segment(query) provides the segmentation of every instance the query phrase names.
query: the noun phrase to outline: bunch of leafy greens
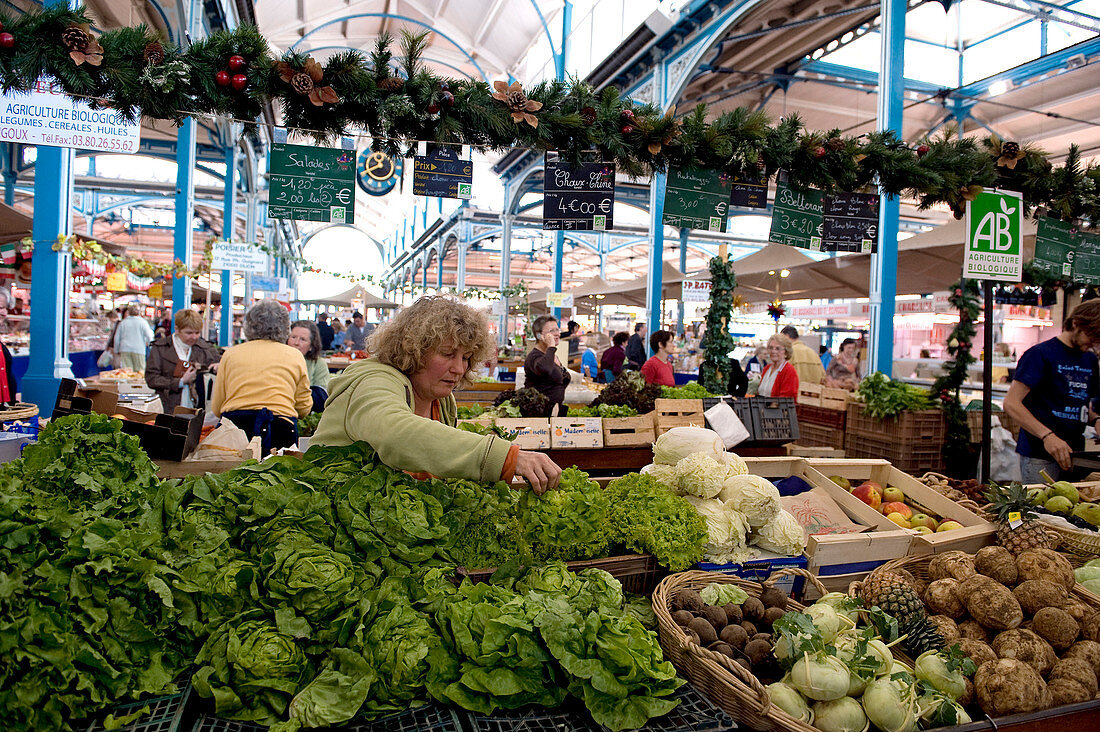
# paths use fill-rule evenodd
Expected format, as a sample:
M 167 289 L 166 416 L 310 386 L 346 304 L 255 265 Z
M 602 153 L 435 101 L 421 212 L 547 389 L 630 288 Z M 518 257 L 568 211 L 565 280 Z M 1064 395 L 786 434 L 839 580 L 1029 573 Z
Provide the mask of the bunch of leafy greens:
M 708 536 L 706 522 L 690 504 L 651 476 L 632 473 L 611 482 L 605 490 L 605 495 L 614 510 L 610 512 L 608 531 L 612 543 L 637 552 L 653 554 L 660 565 L 674 572 L 683 571 L 702 559 Z
M 586 417 L 619 418 L 637 416 L 638 412 L 632 406 L 619 404 L 610 404 L 603 403 L 596 405 L 592 405 L 585 407 L 569 407 L 568 417 Z
M 484 414 L 486 410 L 485 407 L 479 404 L 475 404 L 471 406 L 458 406 L 457 411 L 457 419 L 474 419 Z
M 895 417 L 905 411 L 917 411 L 931 409 L 933 405 L 929 390 L 902 382 L 893 380 L 880 372 L 876 372 L 864 378 L 857 387 L 856 394 L 863 402 L 865 411 L 870 417 L 878 419 Z
M 482 435 L 492 434 L 509 441 L 514 441 L 517 436 L 516 432 L 510 431 L 496 425 L 486 425 L 469 422 L 464 422 L 456 425 L 458 429 Z
M 300 436 L 307 437 L 312 436 L 316 430 L 323 414 L 319 412 L 312 412 L 298 420 L 298 431 Z
M 567 561 L 604 556 L 608 545 L 607 529 L 610 507 L 607 495 L 587 474 L 574 468 L 567 468 L 562 473 L 558 488 L 538 496 L 532 491 L 525 492 L 520 500 L 519 507 L 525 537 L 535 557 L 540 560 L 557 559 Z
M 507 390 L 500 393 L 494 400 L 492 409 L 486 410 L 499 417 L 524 417 L 533 418 L 546 417 L 550 405 L 547 397 L 535 389 L 528 387 L 517 390 Z
M 721 396 L 710 391 L 697 381 L 692 381 L 683 386 L 675 387 L 661 386 L 662 398 L 677 399 L 698 399 Z
M 646 414 L 654 410 L 655 404 L 655 399 L 662 397 L 661 386 L 647 384 L 644 378 L 639 372 L 624 370 L 615 379 L 602 390 L 591 406 L 608 405 L 624 405 L 633 408 L 637 414 Z

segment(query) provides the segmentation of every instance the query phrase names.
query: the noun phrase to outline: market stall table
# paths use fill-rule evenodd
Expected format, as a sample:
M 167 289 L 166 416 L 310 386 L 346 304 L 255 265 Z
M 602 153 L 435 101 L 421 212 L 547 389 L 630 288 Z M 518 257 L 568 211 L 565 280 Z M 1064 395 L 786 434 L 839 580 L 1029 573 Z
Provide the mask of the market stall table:
M 594 476 L 619 475 L 630 472 L 635 472 L 652 462 L 653 452 L 651 446 L 633 447 L 569 448 L 552 448 L 543 450 L 555 463 L 564 468 L 573 466 Z M 734 452 L 743 457 L 774 457 L 787 455 L 784 445 L 762 447 L 740 446 L 733 448 Z

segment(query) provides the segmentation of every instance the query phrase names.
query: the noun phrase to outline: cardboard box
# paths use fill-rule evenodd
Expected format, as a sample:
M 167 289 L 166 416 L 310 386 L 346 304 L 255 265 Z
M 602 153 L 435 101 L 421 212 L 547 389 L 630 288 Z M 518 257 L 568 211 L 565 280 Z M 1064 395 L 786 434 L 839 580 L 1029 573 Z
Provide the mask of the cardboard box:
M 547 449 L 551 448 L 550 419 L 540 418 L 497 418 L 494 424 L 510 432 L 515 432 L 517 436 L 513 443 L 522 449 L 528 450 Z
M 652 445 L 656 438 L 656 422 L 655 412 L 632 417 L 614 418 L 603 418 L 603 438 L 605 446 L 647 446 Z
M 701 399 L 659 399 L 655 399 L 656 432 L 658 436 L 675 427 L 686 426 L 706 427 L 703 403 Z
M 550 417 L 551 448 L 600 448 L 604 446 L 602 421 L 601 417 Z
M 901 489 L 909 505 L 940 519 L 948 519 L 958 521 L 965 528 L 923 535 L 913 533 L 913 542 L 909 553 L 914 555 L 935 554 L 955 550 L 972 553 L 993 542 L 994 525 L 903 472 L 895 468 L 886 460 L 863 459 L 827 460 L 809 459 L 809 463 L 821 476 L 836 475 L 855 481 L 873 480 L 884 486 L 893 485 Z

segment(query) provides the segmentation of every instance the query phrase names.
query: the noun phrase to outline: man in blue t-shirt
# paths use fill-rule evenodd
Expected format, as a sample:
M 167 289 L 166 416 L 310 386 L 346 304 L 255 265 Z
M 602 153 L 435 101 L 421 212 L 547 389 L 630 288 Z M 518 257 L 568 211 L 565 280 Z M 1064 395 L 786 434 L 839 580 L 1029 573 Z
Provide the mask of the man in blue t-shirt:
M 1096 423 L 1097 415 L 1090 406 L 1100 391 L 1100 369 L 1096 355 L 1091 350 L 1094 344 L 1100 344 L 1100 300 L 1092 300 L 1078 306 L 1064 322 L 1063 331 L 1056 337 L 1038 344 L 1027 350 L 1019 360 L 1014 379 L 1004 402 L 1005 411 L 1021 424 L 1017 446 L 1024 484 L 1043 482 L 1041 470 L 1057 481 L 1071 466 L 1071 452 L 1084 449 L 1084 426 Z

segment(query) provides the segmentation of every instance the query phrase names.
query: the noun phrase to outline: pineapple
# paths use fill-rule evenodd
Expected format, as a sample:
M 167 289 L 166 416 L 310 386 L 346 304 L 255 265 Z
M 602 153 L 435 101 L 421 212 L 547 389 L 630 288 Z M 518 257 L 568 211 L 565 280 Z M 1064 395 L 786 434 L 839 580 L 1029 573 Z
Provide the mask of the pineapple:
M 1028 500 L 1026 488 L 1020 482 L 1014 482 L 1007 486 L 998 486 L 992 483 L 984 498 L 990 503 L 997 525 L 996 538 L 997 542 L 1015 556 L 1026 550 L 1038 548 L 1053 548 L 1054 544 L 1049 533 L 1036 518 L 1036 514 Z M 1019 512 L 1022 523 L 1015 528 L 1011 528 L 1009 515 L 1014 512 Z
M 899 573 L 888 571 L 874 571 L 864 582 L 860 591 L 860 597 L 868 607 L 877 606 L 883 611 L 896 619 L 900 626 L 904 626 L 916 618 L 925 618 L 925 605 L 909 579 Z
M 909 623 L 899 623 L 899 631 L 904 638 L 902 644 L 911 657 L 915 659 L 927 651 L 943 649 L 946 643 L 935 624 L 929 621 L 925 615 L 912 617 Z

